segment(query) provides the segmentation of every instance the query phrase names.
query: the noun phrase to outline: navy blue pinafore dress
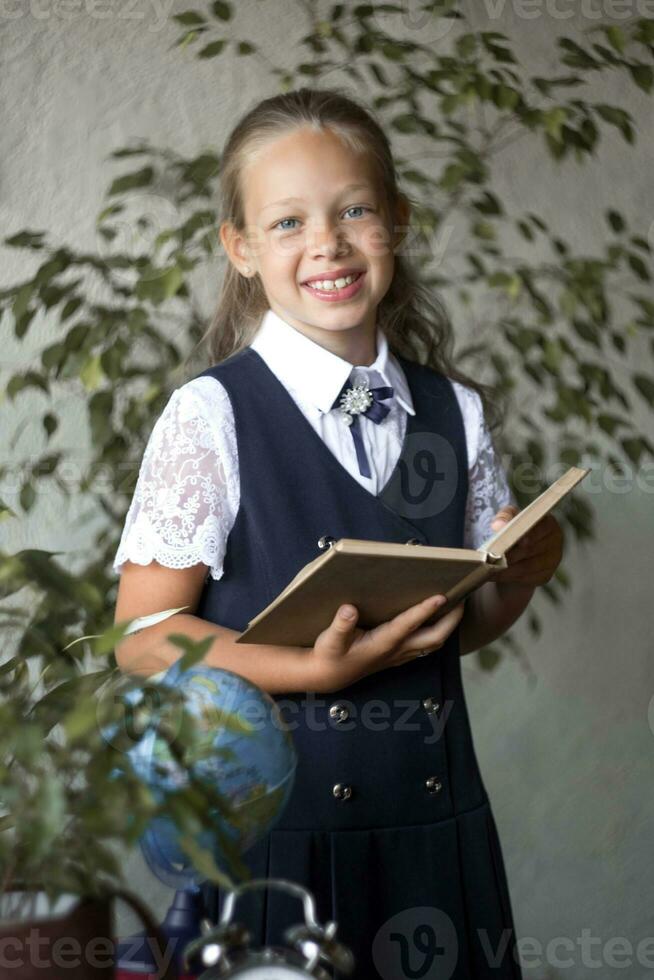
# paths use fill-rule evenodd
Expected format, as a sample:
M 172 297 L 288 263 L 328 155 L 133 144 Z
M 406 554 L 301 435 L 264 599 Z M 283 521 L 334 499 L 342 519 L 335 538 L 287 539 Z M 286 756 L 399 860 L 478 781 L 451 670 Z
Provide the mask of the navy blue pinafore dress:
M 339 938 L 351 948 L 356 958 L 355 980 L 401 980 L 411 977 L 445 980 L 521 980 L 508 885 L 494 817 L 477 763 L 462 685 L 458 628 L 440 649 L 429 656 L 372 674 L 332 694 L 297 692 L 274 695 L 290 725 L 299 760 L 291 798 L 274 829 L 243 856 L 253 876 L 288 878 L 312 890 L 318 921 L 337 920 Z M 349 474 L 311 426 L 279 380 L 256 351 L 247 348 L 201 374 L 215 377 L 224 385 L 233 406 L 239 460 L 241 504 L 228 541 L 221 580 L 207 579 L 195 615 L 239 631 L 280 592 L 303 566 L 321 553 L 317 542 L 323 536 L 462 547 L 468 465 L 463 419 L 452 385 L 444 375 L 400 357 L 417 414 L 408 416 L 403 450 L 388 484 L 374 497 Z M 303 920 L 301 902 L 277 890 L 246 893 L 236 906 L 236 918 L 251 928 L 254 945 L 283 944 L 284 929 Z M 210 918 L 216 922 L 222 908 L 222 891 L 206 883 L 203 890 Z

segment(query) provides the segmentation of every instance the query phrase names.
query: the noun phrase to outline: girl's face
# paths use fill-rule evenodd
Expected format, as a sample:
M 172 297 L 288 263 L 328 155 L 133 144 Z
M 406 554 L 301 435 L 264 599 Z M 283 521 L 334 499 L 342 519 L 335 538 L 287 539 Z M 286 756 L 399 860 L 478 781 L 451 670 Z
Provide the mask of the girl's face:
M 244 173 L 246 227 L 244 234 L 225 224 L 221 228 L 221 239 L 232 262 L 243 275 L 259 274 L 270 308 L 286 322 L 326 348 L 348 360 L 365 357 L 352 363 L 371 363 L 375 356 L 376 309 L 391 284 L 394 270 L 394 250 L 404 234 L 409 215 L 408 202 L 402 198 L 397 215 L 390 216 L 375 179 L 374 169 L 367 156 L 353 153 L 333 132 L 316 132 L 306 127 L 271 142 Z M 306 285 L 308 279 L 333 280 L 351 272 L 360 276 L 355 284 L 322 292 Z

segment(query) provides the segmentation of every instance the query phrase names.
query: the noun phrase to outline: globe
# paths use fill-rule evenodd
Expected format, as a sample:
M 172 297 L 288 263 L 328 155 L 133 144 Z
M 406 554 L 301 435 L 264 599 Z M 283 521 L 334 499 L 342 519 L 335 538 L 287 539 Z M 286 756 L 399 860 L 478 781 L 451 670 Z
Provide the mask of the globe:
M 193 781 L 195 787 L 220 793 L 221 801 L 212 812 L 214 826 L 197 834 L 194 841 L 211 854 L 216 865 L 229 874 L 227 849 L 240 855 L 271 829 L 282 813 L 292 790 L 298 760 L 289 730 L 273 697 L 236 673 L 199 664 L 182 671 L 178 661 L 166 671 L 149 678 L 147 689 L 133 688 L 122 695 L 127 719 L 135 708 L 160 687 L 173 687 L 182 693 L 183 709 L 194 717 L 199 734 L 199 751 L 189 766 L 180 765 L 170 749 L 169 741 L 159 733 L 159 711 L 147 712 L 151 722 L 127 753 L 130 765 L 151 790 L 158 804 Z M 183 974 L 183 950 L 198 938 L 205 913 L 201 885 L 205 877 L 182 848 L 176 822 L 164 815 L 152 818 L 139 840 L 140 848 L 152 873 L 176 892 L 159 930 L 174 958 L 177 974 Z M 158 975 L 158 965 L 152 951 L 152 939 L 143 931 L 118 944 L 116 955 L 116 976 L 122 980 L 143 980 L 143 975 Z M 169 728 L 174 719 L 168 705 L 164 717 Z M 115 727 L 104 730 L 109 740 L 116 734 Z M 197 960 L 191 967 L 202 973 L 202 964 Z M 181 709 L 177 720 L 183 722 Z
M 229 805 L 228 812 L 214 812 L 218 833 L 204 831 L 197 835 L 197 843 L 210 851 L 217 865 L 224 871 L 228 864 L 224 842 L 228 841 L 240 855 L 269 831 L 281 815 L 293 788 L 297 759 L 291 735 L 274 699 L 242 676 L 227 670 L 197 665 L 182 671 L 177 661 L 164 674 L 155 675 L 156 682 L 183 692 L 184 707 L 199 723 L 202 747 L 207 750 L 189 769 L 197 783 L 219 792 Z M 170 887 L 194 889 L 203 878 L 180 845 L 176 825 L 170 817 L 156 817 L 149 824 L 140 841 L 142 851 L 152 871 Z M 149 787 L 158 802 L 190 782 L 189 772 L 176 761 L 165 738 L 158 735 L 155 722 L 127 753 L 133 768 Z M 128 693 L 131 704 L 139 704 L 140 689 Z

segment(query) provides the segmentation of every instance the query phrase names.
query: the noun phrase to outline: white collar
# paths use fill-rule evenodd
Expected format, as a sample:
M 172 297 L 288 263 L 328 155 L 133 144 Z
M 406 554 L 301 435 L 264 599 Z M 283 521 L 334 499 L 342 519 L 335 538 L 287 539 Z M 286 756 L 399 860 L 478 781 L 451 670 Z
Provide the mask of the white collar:
M 376 336 L 377 357 L 371 365 L 354 365 L 324 348 L 290 325 L 270 308 L 263 316 L 259 329 L 250 345 L 263 359 L 284 386 L 295 390 L 302 399 L 313 405 L 323 414 L 330 411 L 340 391 L 354 369 L 380 373 L 384 384 L 392 386 L 398 402 L 410 415 L 415 413 L 409 388 L 400 365 L 388 347 L 388 342 L 382 330 L 378 326 Z

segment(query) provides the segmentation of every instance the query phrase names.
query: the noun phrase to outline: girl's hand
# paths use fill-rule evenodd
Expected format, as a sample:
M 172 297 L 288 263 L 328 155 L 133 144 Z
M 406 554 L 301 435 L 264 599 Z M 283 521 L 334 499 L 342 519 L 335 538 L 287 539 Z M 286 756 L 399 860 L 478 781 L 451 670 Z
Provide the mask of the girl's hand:
M 494 571 L 491 578 L 501 584 L 510 583 L 533 588 L 549 581 L 561 560 L 563 551 L 563 534 L 560 524 L 550 512 L 544 516 L 529 532 L 506 553 L 509 568 Z M 490 527 L 495 531 L 511 520 L 520 510 L 516 505 L 508 505 L 497 512 Z
M 317 690 L 328 693 L 346 686 L 369 674 L 391 667 L 400 666 L 422 655 L 440 648 L 459 623 L 463 614 L 464 602 L 457 605 L 434 625 L 422 627 L 423 622 L 445 603 L 445 596 L 432 596 L 399 614 L 394 618 L 368 631 L 355 627 L 358 613 L 355 606 L 343 606 L 339 608 L 330 626 L 319 635 L 310 654 L 315 660 Z M 350 620 L 341 613 L 348 609 L 355 614 Z

